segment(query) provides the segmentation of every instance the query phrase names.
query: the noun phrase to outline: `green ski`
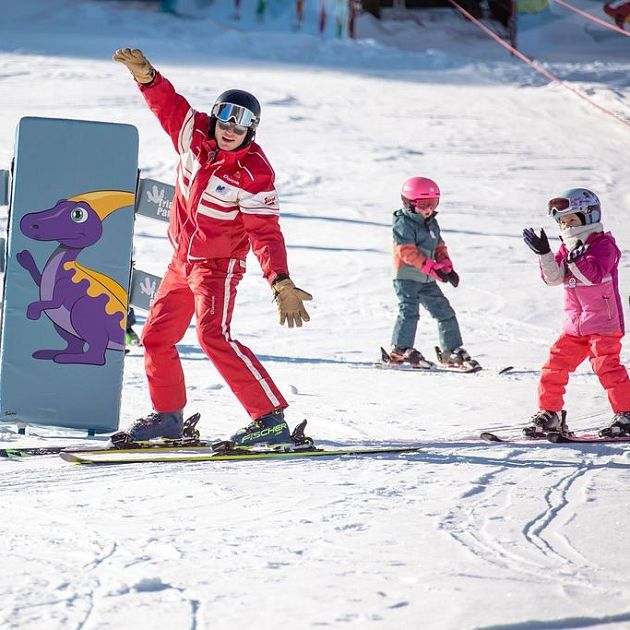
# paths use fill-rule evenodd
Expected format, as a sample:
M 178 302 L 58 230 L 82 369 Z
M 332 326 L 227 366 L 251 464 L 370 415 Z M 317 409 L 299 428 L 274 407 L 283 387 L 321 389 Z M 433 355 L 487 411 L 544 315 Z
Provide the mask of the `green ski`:
M 210 447 L 187 447 L 183 449 L 142 449 L 119 451 L 114 450 L 85 452 L 79 453 L 61 452 L 60 456 L 66 461 L 78 464 L 107 464 L 158 463 L 203 462 L 217 461 L 224 462 L 262 460 L 294 459 L 370 455 L 380 455 L 414 453 L 419 451 L 419 447 L 415 446 L 405 447 L 373 448 L 347 448 L 335 450 L 315 449 L 310 449 L 287 451 L 262 451 L 250 450 L 217 452 Z

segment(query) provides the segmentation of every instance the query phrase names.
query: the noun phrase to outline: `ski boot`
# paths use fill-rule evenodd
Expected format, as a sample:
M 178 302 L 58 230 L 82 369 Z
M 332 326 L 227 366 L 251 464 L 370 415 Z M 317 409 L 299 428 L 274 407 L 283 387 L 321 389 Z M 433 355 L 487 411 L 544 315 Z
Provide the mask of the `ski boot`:
M 141 345 L 139 337 L 135 331 L 134 332 L 133 327 L 137 322 L 137 321 L 133 307 L 129 307 L 127 314 L 126 326 L 125 339 L 125 346 L 137 346 Z
M 151 412 L 145 417 L 136 420 L 127 431 L 119 432 L 112 435 L 110 439 L 113 445 L 120 447 L 122 445 L 129 445 L 134 442 L 143 442 L 158 438 L 164 438 L 174 440 L 181 440 L 184 436 L 183 431 L 184 427 L 183 412 L 181 410 L 172 412 Z M 192 428 L 197 438 L 199 434 L 194 427 L 199 418 L 197 417 Z
M 600 437 L 625 437 L 630 436 L 630 411 L 626 412 L 618 412 L 614 415 L 611 425 L 601 429 L 598 433 Z
M 476 360 L 472 359 L 467 351 L 462 346 L 449 351 L 443 350 L 436 346 L 435 349 L 439 365 L 446 368 L 459 369 L 465 372 L 478 371 L 482 369 L 481 365 Z
M 389 363 L 396 365 L 400 365 L 407 364 L 413 368 L 417 369 L 430 370 L 434 368 L 435 364 L 424 357 L 421 352 L 413 348 L 405 348 L 398 346 L 394 346 L 389 354 Z
M 277 450 L 290 450 L 294 445 L 288 425 L 285 420 L 283 409 L 275 410 L 256 419 L 247 426 L 236 432 L 230 439 L 233 448 L 238 449 L 250 449 L 253 447 L 265 447 Z
M 137 346 L 141 345 L 140 343 L 140 339 L 138 335 L 130 325 L 126 330 L 125 335 L 125 346 Z
M 571 435 L 566 422 L 566 411 L 558 411 L 540 410 L 530 418 L 530 424 L 522 429 L 524 437 L 532 439 L 538 439 L 545 438 L 550 434 Z

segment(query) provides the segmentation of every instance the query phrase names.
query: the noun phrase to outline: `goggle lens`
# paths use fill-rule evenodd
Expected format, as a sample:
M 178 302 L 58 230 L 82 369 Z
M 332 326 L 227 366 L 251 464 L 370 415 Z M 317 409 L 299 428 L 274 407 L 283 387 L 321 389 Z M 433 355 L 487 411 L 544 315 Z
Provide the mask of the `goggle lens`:
M 560 197 L 551 199 L 548 203 L 548 215 L 553 218 L 554 218 L 560 214 L 565 213 L 569 209 L 571 204 L 569 199 Z
M 212 115 L 222 122 L 232 122 L 237 125 L 249 128 L 256 125 L 257 121 L 256 117 L 252 111 L 244 107 L 230 103 L 217 103 L 213 108 Z
M 244 126 L 238 125 L 233 124 L 235 123 L 228 123 L 218 120 L 217 125 L 222 131 L 226 131 L 231 130 L 237 135 L 242 136 L 246 134 L 249 128 Z
M 439 198 L 421 198 L 423 199 L 410 200 L 409 202 L 411 206 L 418 210 L 427 212 L 435 210 L 439 204 Z

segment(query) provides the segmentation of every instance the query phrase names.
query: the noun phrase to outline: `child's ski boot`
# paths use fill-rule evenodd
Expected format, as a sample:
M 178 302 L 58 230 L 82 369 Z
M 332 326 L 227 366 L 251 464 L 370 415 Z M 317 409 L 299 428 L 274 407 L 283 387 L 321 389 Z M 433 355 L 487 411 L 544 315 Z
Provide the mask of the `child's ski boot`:
M 457 348 L 449 351 L 444 351 L 436 346 L 435 349 L 439 366 L 446 368 L 458 369 L 466 372 L 477 371 L 483 369 L 479 362 L 471 358 L 468 352 L 462 347 Z
M 430 370 L 434 368 L 435 364 L 425 358 L 421 352 L 414 348 L 405 348 L 398 346 L 393 346 L 392 350 L 388 353 L 388 362 L 394 365 L 408 365 L 415 369 Z
M 614 415 L 612 423 L 608 426 L 601 429 L 598 433 L 600 437 L 625 437 L 630 436 L 630 411 L 628 412 L 619 412 Z
M 571 435 L 566 420 L 566 411 L 558 411 L 540 410 L 530 418 L 530 424 L 523 428 L 522 432 L 525 437 L 532 439 L 540 439 L 545 438 L 550 434 Z

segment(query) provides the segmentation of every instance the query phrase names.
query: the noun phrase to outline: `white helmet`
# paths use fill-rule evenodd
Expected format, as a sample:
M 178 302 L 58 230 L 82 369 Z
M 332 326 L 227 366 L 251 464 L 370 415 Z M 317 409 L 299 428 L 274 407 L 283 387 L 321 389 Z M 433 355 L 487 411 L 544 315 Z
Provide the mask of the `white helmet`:
M 600 201 L 595 193 L 585 188 L 572 188 L 551 199 L 548 203 L 548 214 L 557 221 L 563 216 L 570 214 L 577 214 L 581 218 L 583 225 L 590 225 L 601 221 L 601 208 Z

